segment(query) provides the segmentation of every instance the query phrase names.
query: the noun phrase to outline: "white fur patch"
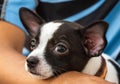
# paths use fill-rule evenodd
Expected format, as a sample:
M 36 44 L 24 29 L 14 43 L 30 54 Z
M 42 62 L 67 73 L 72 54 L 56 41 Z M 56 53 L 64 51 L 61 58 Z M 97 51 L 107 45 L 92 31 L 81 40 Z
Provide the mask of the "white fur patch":
M 114 62 L 120 67 L 120 65 L 118 64 L 112 59 L 107 55 L 106 54 L 102 54 L 106 60 L 107 66 L 107 70 L 108 68 L 105 80 L 107 80 L 111 82 L 113 82 L 117 84 L 119 84 L 118 81 L 118 79 L 117 74 L 118 74 L 114 66 L 108 61 L 107 62 L 108 59 Z
M 115 68 L 112 64 L 107 62 L 107 70 L 108 68 L 105 80 L 107 80 L 111 82 L 115 82 L 113 83 L 119 84 L 118 81 L 118 79 L 117 74 L 118 74 Z
M 50 22 L 48 23 L 44 25 L 43 24 L 43 28 L 42 26 L 40 33 L 41 31 L 41 34 L 39 38 L 40 38 L 40 42 L 39 40 L 40 43 L 37 48 L 30 53 L 28 57 L 33 56 L 37 56 L 39 58 L 40 62 L 36 68 L 35 69 L 36 73 L 40 74 L 42 74 L 38 76 L 42 79 L 45 79 L 51 77 L 53 75 L 53 71 L 51 66 L 49 65 L 44 57 L 46 57 L 44 55 L 46 51 L 45 50 L 46 47 L 49 40 L 52 39 L 53 35 L 55 32 L 63 23 L 51 22 Z M 26 69 L 28 69 L 27 67 Z
M 90 59 L 89 60 L 85 67 L 84 68 L 82 72 L 88 74 L 95 75 L 97 71 L 98 71 L 101 66 L 101 56 L 97 56 L 99 57 L 93 57 Z
M 46 45 L 48 42 L 53 36 L 53 35 L 58 28 L 63 24 L 61 23 L 50 22 L 50 23 L 45 24 L 41 29 L 40 41 L 40 45 L 37 47 L 43 48 L 43 49 L 47 46 Z M 42 51 L 43 51 L 44 50 L 42 50 Z
M 118 84 L 117 72 L 115 68 L 108 60 L 114 61 L 119 67 L 119 65 L 117 63 L 108 56 L 106 54 L 102 54 L 102 55 L 105 59 L 106 60 L 107 72 L 105 78 L 105 80 L 116 83 L 117 84 Z M 94 57 L 89 60 L 87 64 L 84 68 L 82 72 L 84 73 L 93 75 L 96 74 L 96 73 L 100 67 L 101 65 L 101 56 L 97 57 Z M 92 66 L 91 67 L 91 65 L 92 65 Z

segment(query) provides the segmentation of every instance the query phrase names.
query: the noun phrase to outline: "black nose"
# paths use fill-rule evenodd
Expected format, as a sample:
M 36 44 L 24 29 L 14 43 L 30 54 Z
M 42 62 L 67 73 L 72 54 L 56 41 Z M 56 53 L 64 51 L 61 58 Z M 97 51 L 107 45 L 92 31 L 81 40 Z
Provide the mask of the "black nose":
M 32 57 L 30 57 L 26 60 L 27 62 L 27 66 L 30 68 L 35 68 L 39 62 L 39 59 L 36 57 L 30 56 Z

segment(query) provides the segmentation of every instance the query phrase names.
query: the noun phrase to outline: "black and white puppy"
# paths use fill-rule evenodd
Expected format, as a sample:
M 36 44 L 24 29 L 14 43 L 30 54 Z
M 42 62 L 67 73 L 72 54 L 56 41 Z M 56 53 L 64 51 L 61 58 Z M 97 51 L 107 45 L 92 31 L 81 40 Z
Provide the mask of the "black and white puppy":
M 42 79 L 46 79 L 55 76 L 62 74 L 63 72 L 72 71 L 77 71 L 92 75 L 94 75 L 105 79 L 106 80 L 119 84 L 120 80 L 120 66 L 111 59 L 107 55 L 103 54 L 102 53 L 107 43 L 105 36 L 106 30 L 107 32 L 108 25 L 107 23 L 103 21 L 99 21 L 92 24 L 86 27 L 81 26 L 81 25 L 76 23 L 59 20 L 57 20 L 45 23 L 45 21 L 31 11 L 25 8 L 21 8 L 20 11 L 20 17 L 23 24 L 28 31 L 30 35 L 30 39 L 28 43 L 27 43 L 29 47 L 31 50 L 31 52 L 27 58 L 25 63 L 26 69 L 29 72 L 33 75 L 38 77 Z

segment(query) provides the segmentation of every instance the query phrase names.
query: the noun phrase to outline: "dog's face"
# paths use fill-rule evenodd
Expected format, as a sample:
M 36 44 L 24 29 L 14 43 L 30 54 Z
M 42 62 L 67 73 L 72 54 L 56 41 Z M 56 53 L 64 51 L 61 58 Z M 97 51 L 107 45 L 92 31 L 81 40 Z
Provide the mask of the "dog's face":
M 27 58 L 25 65 L 26 66 L 26 70 L 32 74 L 33 75 L 38 77 L 42 79 L 44 79 L 61 74 L 62 73 L 68 71 L 76 70 L 77 71 L 82 71 L 85 66 L 90 58 L 97 56 L 99 56 L 102 52 L 106 44 L 105 34 L 108 26 L 108 24 L 102 21 L 96 22 L 86 27 L 84 27 L 76 23 L 69 22 L 65 21 L 53 21 L 46 23 L 39 17 L 29 10 L 24 8 L 23 7 L 20 11 L 20 15 L 22 22 L 28 31 L 30 35 L 31 40 L 30 41 L 28 44 L 31 51 L 31 52 Z

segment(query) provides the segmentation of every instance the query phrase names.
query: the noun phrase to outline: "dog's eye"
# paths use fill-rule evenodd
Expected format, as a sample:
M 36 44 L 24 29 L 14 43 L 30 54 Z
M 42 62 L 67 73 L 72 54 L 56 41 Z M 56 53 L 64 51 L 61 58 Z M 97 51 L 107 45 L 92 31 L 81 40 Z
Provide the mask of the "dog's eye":
M 30 43 L 30 48 L 31 50 L 35 49 L 36 45 L 36 39 L 32 39 Z
M 55 49 L 55 53 L 58 54 L 64 54 L 68 52 L 68 49 L 66 45 L 62 43 L 60 43 L 56 45 Z

